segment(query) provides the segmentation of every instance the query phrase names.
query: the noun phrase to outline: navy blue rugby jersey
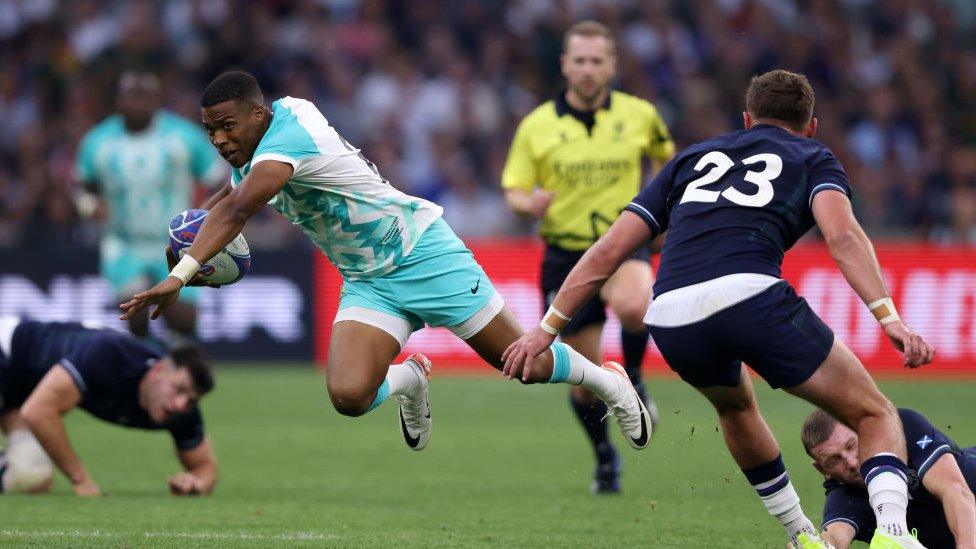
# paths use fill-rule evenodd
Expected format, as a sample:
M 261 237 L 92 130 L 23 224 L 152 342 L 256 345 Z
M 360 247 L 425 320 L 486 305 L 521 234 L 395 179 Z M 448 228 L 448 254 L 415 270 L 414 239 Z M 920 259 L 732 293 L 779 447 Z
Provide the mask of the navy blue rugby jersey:
M 779 277 L 784 253 L 815 224 L 811 209 L 812 197 L 823 190 L 835 190 L 851 196 L 850 183 L 840 163 L 827 147 L 814 139 L 799 137 L 773 125 L 758 125 L 694 144 L 676 155 L 625 209 L 638 215 L 648 224 L 654 235 L 668 231 L 654 288 L 655 296 L 678 288 L 737 273 L 756 273 Z
M 48 371 L 56 364 L 60 364 L 72 377 L 82 396 L 79 406 L 100 419 L 127 427 L 170 431 L 178 450 L 194 448 L 202 442 L 204 435 L 202 418 L 197 407 L 166 425 L 156 424 L 138 402 L 138 385 L 154 361 L 162 355 L 130 334 L 106 328 L 95 328 L 78 322 L 52 322 L 24 321 L 19 324 L 13 334 L 9 360 L 0 370 L 0 389 L 3 408 L 19 407 L 26 399 Z
M 961 448 L 919 413 L 909 409 L 899 409 L 907 445 L 907 464 L 912 474 L 909 488 L 910 498 L 907 513 L 908 527 L 917 529 L 920 542 L 931 548 L 956 546 L 944 514 L 944 510 L 939 500 L 926 490 L 922 482 L 934 463 L 945 454 L 953 455 L 971 490 L 976 490 L 976 448 Z M 862 486 L 853 486 L 834 480 L 827 480 L 824 484 L 826 498 L 824 504 L 823 525 L 842 521 L 856 529 L 855 539 L 869 543 L 876 527 L 875 516 L 869 501 L 866 488 Z

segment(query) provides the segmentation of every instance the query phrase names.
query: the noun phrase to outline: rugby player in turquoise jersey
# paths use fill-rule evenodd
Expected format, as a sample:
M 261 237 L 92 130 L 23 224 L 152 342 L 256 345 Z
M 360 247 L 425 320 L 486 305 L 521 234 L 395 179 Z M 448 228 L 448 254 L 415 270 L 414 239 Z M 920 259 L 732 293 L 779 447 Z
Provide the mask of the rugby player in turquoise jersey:
M 309 101 L 287 96 L 267 107 L 257 81 L 247 73 L 237 71 L 221 74 L 204 90 L 201 117 L 213 144 L 234 168 L 231 183 L 208 201 L 209 213 L 189 250 L 162 283 L 121 305 L 124 320 L 153 304 L 152 319 L 170 306 L 201 266 L 240 233 L 248 219 L 268 203 L 297 226 L 331 259 L 345 281 L 331 336 L 326 369 L 328 390 L 334 407 L 342 414 L 359 417 L 393 396 L 400 402 L 400 430 L 409 448 L 420 451 L 428 442 L 431 423 L 427 394 L 430 360 L 416 353 L 401 364 L 391 364 L 412 332 L 425 325 L 446 327 L 478 353 L 487 363 L 500 370 L 504 351 L 523 331 L 469 250 L 441 217 L 441 206 L 400 192 L 381 176 L 376 167 L 333 129 L 320 111 Z M 533 361 L 533 368 L 515 373 L 524 382 L 560 382 L 585 386 L 606 402 L 632 446 L 645 448 L 652 434 L 648 412 L 620 364 L 598 366 L 558 341 Z
M 227 170 L 210 146 L 206 134 L 195 124 L 160 107 L 160 81 L 151 73 L 129 71 L 119 77 L 117 112 L 90 129 L 82 140 L 77 154 L 76 175 L 86 191 L 79 201 L 80 211 L 105 219 L 100 248 L 100 270 L 118 297 L 150 288 L 168 275 L 169 267 L 162 253 L 168 242 L 168 224 L 175 214 L 191 206 L 195 181 L 214 188 L 226 180 Z M 183 293 L 179 303 L 165 312 L 167 325 L 177 338 L 191 338 L 195 330 L 195 304 L 197 287 Z M 139 314 L 129 320 L 129 330 L 139 337 L 148 337 L 148 314 Z

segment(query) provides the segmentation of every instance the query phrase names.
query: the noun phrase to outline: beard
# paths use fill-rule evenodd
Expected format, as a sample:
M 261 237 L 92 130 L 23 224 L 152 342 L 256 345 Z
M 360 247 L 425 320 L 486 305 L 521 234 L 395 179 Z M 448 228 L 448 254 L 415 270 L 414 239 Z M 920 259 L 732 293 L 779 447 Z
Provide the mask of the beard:
M 587 85 L 580 84 L 571 87 L 572 92 L 586 103 L 592 107 L 595 107 L 596 102 L 608 87 L 605 85 L 598 85 L 595 83 Z

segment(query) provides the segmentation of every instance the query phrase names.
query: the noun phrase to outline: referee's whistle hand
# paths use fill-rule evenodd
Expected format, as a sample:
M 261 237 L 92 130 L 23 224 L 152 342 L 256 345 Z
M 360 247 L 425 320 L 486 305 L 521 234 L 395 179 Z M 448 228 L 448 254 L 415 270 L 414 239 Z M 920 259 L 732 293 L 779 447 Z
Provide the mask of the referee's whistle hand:
M 531 212 L 534 217 L 541 218 L 545 215 L 554 197 L 554 193 L 540 190 L 536 190 L 533 194 L 532 199 L 532 207 Z

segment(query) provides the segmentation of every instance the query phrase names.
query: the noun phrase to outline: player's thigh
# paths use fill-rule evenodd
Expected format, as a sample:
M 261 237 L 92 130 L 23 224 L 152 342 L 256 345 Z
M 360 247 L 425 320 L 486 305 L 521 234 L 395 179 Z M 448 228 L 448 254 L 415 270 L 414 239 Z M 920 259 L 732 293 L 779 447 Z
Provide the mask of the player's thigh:
M 653 281 L 653 273 L 649 262 L 638 259 L 631 259 L 624 262 L 620 267 L 607 281 L 601 291 L 601 297 L 619 319 L 625 328 L 634 331 L 643 329 L 643 321 L 651 296 Z
M 715 318 L 721 318 L 722 322 L 716 325 L 716 337 L 733 349 L 737 357 L 746 363 L 763 378 L 773 389 L 795 387 L 805 382 L 815 373 L 829 353 L 834 341 L 834 334 L 830 329 L 788 283 L 780 281 L 757 294 L 716 314 Z
M 338 396 L 350 400 L 369 400 L 385 379 L 389 366 L 401 349 L 401 342 L 385 329 L 356 320 L 338 320 L 332 328 L 326 365 L 327 385 L 330 393 L 334 398 Z
M 685 381 L 697 389 L 716 387 L 735 388 L 739 386 L 741 377 L 741 362 L 735 354 L 735 350 L 716 337 L 718 326 L 723 319 L 720 313 L 713 317 L 686 325 L 670 327 L 648 326 L 650 334 L 669 367 Z
M 881 392 L 860 361 L 848 347 L 835 338 L 829 353 L 817 370 L 804 382 L 794 387 L 786 389 L 790 393 L 806 400 L 823 409 L 842 422 L 855 429 L 860 420 L 867 416 L 876 416 L 894 413 L 893 405 Z

